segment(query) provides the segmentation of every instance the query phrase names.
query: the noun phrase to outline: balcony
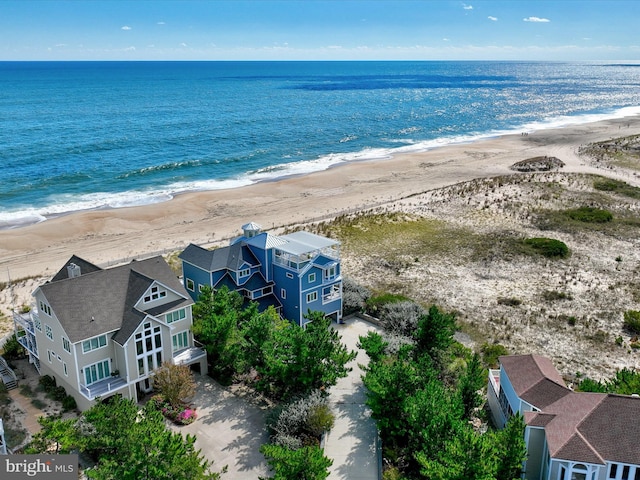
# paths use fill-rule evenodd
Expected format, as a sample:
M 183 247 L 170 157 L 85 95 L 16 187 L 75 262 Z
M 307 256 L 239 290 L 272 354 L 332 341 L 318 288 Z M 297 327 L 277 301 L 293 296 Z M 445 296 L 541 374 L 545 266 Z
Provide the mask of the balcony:
M 174 365 L 190 365 L 206 357 L 206 352 L 202 348 L 194 347 L 187 347 L 187 348 L 174 352 L 173 357 L 173 361 Z
M 34 323 L 30 312 L 25 313 L 21 313 L 13 310 L 13 315 L 14 323 L 22 327 L 26 331 L 33 335 L 35 335 Z
M 117 376 L 113 376 L 91 384 L 88 386 L 81 383 L 80 386 L 80 392 L 89 400 L 93 400 L 97 397 L 101 397 L 116 391 L 128 385 L 124 378 Z

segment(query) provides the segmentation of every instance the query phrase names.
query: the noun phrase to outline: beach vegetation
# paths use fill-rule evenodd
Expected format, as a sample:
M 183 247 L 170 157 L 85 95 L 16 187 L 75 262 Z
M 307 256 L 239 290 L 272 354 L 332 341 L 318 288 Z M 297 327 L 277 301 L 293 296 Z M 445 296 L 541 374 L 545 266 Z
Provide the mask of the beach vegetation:
M 343 314 L 344 316 L 358 312 L 364 312 L 367 305 L 367 301 L 372 295 L 371 290 L 361 285 L 350 277 L 346 276 L 343 279 L 342 286 Z
M 302 447 L 298 449 L 293 449 L 273 444 L 265 444 L 260 449 L 273 473 L 273 476 L 264 478 L 275 480 L 305 479 L 308 480 L 325 480 L 329 475 L 329 468 L 334 462 L 325 456 L 323 449 L 316 445 Z
M 640 334 L 640 311 L 634 310 L 626 310 L 623 315 L 623 325 L 626 330 L 634 334 Z
M 570 253 L 569 249 L 565 243 L 559 240 L 543 237 L 537 237 L 535 238 L 527 238 L 522 241 L 524 247 L 524 253 L 529 252 L 539 254 L 545 257 L 553 259 L 560 258 L 564 258 L 568 257 Z
M 153 382 L 153 387 L 164 400 L 174 407 L 179 407 L 188 403 L 196 391 L 196 383 L 189 367 L 185 365 L 175 365 L 169 362 L 164 362 L 160 368 L 154 371 Z
M 615 193 L 621 195 L 635 199 L 640 199 L 640 188 L 632 186 L 625 182 L 613 179 L 605 178 L 599 178 L 593 181 L 593 187 L 597 190 Z
M 612 213 L 607 210 L 588 206 L 583 206 L 577 208 L 565 210 L 564 213 L 569 219 L 586 223 L 606 223 L 612 221 L 613 217 Z
M 586 392 L 609 393 L 624 395 L 640 394 L 640 371 L 629 368 L 624 368 L 617 371 L 613 377 L 608 380 L 599 381 L 591 379 L 587 377 L 581 379 L 577 387 L 578 391 Z

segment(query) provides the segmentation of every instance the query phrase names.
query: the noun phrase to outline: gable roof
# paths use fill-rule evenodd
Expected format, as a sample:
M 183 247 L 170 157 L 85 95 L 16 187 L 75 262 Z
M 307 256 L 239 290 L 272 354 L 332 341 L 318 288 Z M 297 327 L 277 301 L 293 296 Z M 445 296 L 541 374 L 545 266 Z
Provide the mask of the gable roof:
M 548 358 L 530 354 L 524 355 L 500 356 L 499 360 L 511 383 L 518 397 L 539 409 L 543 409 L 571 392 L 565 384 L 562 378 Z
M 209 250 L 194 244 L 189 244 L 184 251 L 179 254 L 179 258 L 200 268 L 206 271 L 211 272 L 227 269 L 234 271 L 239 270 L 244 263 L 254 266 L 259 265 L 259 262 L 250 249 L 240 243 L 230 245 L 212 250 Z
M 58 272 L 54 276 L 50 281 L 53 282 L 69 278 L 68 271 L 68 267 L 73 264 L 80 268 L 81 274 L 84 274 L 102 270 L 101 268 L 96 265 L 81 258 L 75 255 L 73 255 Z
M 39 287 L 65 331 L 68 338 L 73 343 L 102 334 L 123 330 L 117 335 L 120 344 L 127 332 L 132 332 L 146 315 L 144 311 L 135 309 L 135 304 L 149 287 L 156 281 L 185 299 L 181 303 L 186 306 L 193 303 L 179 280 L 162 257 L 158 256 L 140 261 L 134 261 L 128 264 L 104 270 L 93 271 L 74 278 L 68 278 L 46 283 Z

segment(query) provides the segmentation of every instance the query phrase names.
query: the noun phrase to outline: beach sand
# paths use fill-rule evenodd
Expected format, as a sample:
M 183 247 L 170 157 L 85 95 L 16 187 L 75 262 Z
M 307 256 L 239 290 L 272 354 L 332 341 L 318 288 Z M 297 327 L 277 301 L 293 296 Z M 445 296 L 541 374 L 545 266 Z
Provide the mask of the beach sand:
M 451 145 L 419 153 L 397 155 L 392 158 L 343 164 L 325 171 L 234 189 L 182 194 L 170 201 L 146 206 L 72 213 L 29 226 L 0 231 L 0 281 L 15 280 L 33 276 L 48 276 L 54 274 L 73 253 L 103 267 L 133 258 L 179 250 L 191 242 L 205 246 L 224 243 L 241 232 L 240 226 L 250 221 L 258 222 L 266 230 L 277 231 L 280 227 L 331 218 L 341 214 L 390 203 L 415 194 L 474 179 L 515 173 L 508 167 L 518 161 L 542 155 L 555 156 L 566 164 L 562 171 L 605 174 L 638 186 L 640 178 L 633 174 L 600 169 L 588 164 L 577 155 L 578 147 L 587 143 L 625 136 L 640 134 L 640 116 L 625 118 L 494 138 L 465 144 Z

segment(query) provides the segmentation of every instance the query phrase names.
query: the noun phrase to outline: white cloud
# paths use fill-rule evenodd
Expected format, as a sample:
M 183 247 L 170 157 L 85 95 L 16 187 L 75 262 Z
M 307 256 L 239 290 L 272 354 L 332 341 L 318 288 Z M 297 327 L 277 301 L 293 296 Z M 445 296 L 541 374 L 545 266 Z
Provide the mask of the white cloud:
M 543 18 L 532 16 L 525 18 L 522 20 L 526 22 L 541 23 L 546 23 L 550 22 L 550 20 L 546 18 Z
M 498 21 L 498 18 L 493 16 L 488 16 L 487 18 L 492 21 Z
M 182 47 L 186 47 L 188 46 L 187 43 L 183 42 L 179 45 Z
M 472 5 L 468 5 L 463 3 L 463 5 L 462 3 L 463 9 L 468 10 L 472 10 L 473 8 L 473 6 Z
M 121 27 L 121 30 L 127 31 L 132 30 L 132 27 L 126 25 Z
M 163 21 L 159 21 L 158 23 L 157 21 L 157 25 L 163 25 L 167 24 Z
M 136 50 L 135 46 L 129 46 L 124 49 L 124 51 L 134 51 Z

